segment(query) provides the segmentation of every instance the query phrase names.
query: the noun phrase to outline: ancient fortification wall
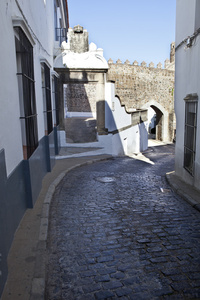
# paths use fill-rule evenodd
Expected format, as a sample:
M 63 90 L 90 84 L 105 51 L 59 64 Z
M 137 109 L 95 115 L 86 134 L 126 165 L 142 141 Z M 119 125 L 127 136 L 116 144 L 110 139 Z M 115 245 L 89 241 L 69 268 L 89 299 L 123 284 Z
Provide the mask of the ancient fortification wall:
M 161 140 L 166 139 L 172 141 L 174 137 L 175 124 L 174 101 L 174 43 L 172 43 L 171 47 L 170 60 L 166 59 L 164 68 L 162 68 L 162 64 L 160 63 L 155 67 L 153 63 L 150 63 L 148 67 L 144 61 L 139 66 L 137 60 L 131 65 L 128 59 L 124 64 L 119 60 L 115 63 L 110 59 L 108 62 L 109 67 L 106 80 L 115 82 L 115 93 L 119 98 L 122 104 L 126 106 L 127 111 L 135 109 L 140 109 L 152 107 L 156 113 L 157 123 L 157 130 L 161 131 L 156 137 Z
M 158 64 L 156 68 L 152 62 L 148 67 L 144 61 L 140 66 L 136 61 L 131 65 L 127 60 L 124 64 L 119 60 L 115 63 L 111 60 L 108 61 L 109 66 L 108 75 L 108 80 L 115 81 L 115 94 L 120 97 L 121 103 L 125 105 L 129 110 L 134 108 L 139 109 L 152 100 L 156 102 L 161 104 L 165 109 L 171 112 L 174 110 L 174 70 L 169 69 L 171 63 L 167 60 L 165 64 L 165 68 L 163 69 L 161 64 Z

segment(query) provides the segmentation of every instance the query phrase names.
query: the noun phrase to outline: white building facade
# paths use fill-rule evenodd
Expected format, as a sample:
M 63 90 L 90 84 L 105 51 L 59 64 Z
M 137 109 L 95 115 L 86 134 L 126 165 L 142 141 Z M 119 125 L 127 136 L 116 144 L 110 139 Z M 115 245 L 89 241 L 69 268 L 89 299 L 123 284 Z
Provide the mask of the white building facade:
M 175 102 L 176 124 L 176 141 L 175 164 L 175 169 L 176 175 L 186 182 L 198 189 L 200 189 L 200 110 L 199 100 L 200 94 L 200 42 L 200 0 L 177 0 L 176 25 L 176 37 L 175 74 Z
M 73 28 L 69 28 L 68 33 L 68 43 L 62 43 L 62 50 L 55 59 L 54 67 L 59 75 L 60 120 L 60 134 L 61 146 L 66 147 L 76 146 L 86 147 L 90 146 L 99 147 L 106 153 L 114 156 L 121 155 L 132 155 L 146 150 L 148 146 L 148 128 L 147 109 L 132 109 L 127 111 L 125 106 L 121 104 L 119 97 L 115 93 L 115 82 L 107 80 L 109 66 L 103 55 L 103 49 L 98 47 L 93 43 L 88 44 L 88 31 L 79 25 L 77 25 Z M 82 126 L 84 129 L 84 122 L 88 122 L 87 118 L 93 118 L 93 123 L 96 128 L 96 133 L 88 131 L 88 133 L 82 132 L 81 137 L 85 136 L 81 142 L 80 134 L 81 128 L 80 121 L 84 119 Z M 85 140 L 92 142 L 90 145 Z M 86 133 L 90 137 L 85 138 Z M 64 90 L 66 95 L 62 95 Z M 91 135 L 94 140 L 90 140 Z
M 33 207 L 40 191 L 44 175 L 52 169 L 55 161 L 55 156 L 58 152 L 59 148 L 57 133 L 59 126 L 57 88 L 57 78 L 58 74 L 54 71 L 53 60 L 56 49 L 66 37 L 68 22 L 67 0 L 54 0 L 48 1 L 44 0 L 34 1 L 13 0 L 0 2 L 0 23 L 1 35 L 0 58 L 0 103 L 1 107 L 0 114 L 0 229 L 0 296 L 7 277 L 7 256 L 16 230 L 27 208 Z

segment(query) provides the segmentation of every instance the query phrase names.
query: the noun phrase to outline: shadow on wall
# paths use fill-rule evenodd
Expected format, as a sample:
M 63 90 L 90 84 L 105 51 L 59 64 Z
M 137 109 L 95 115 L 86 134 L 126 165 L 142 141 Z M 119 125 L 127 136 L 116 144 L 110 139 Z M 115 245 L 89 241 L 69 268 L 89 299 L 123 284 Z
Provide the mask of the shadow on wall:
M 101 101 L 103 106 L 104 104 L 105 106 L 105 124 L 106 130 L 108 134 L 111 146 L 112 151 L 110 152 L 114 155 L 126 155 L 128 151 L 127 138 L 127 136 L 125 130 L 123 130 L 123 127 L 129 124 L 130 124 L 130 119 L 129 121 L 130 116 L 127 116 L 126 122 L 124 122 L 123 117 L 125 116 L 122 116 L 125 111 L 120 104 L 121 111 L 121 123 L 120 120 L 116 117 L 120 117 L 120 112 L 119 107 L 116 107 L 116 105 L 115 101 L 117 100 L 120 105 L 119 99 L 117 97 L 116 99 L 112 99 L 112 104 L 107 101 Z M 117 114 L 116 112 L 116 108 L 118 112 Z
M 146 127 L 145 121 L 147 121 L 147 110 L 140 110 L 132 112 L 127 112 L 124 105 L 122 106 L 119 98 L 114 96 L 111 101 L 105 102 L 105 122 L 108 134 L 111 134 L 112 144 L 112 155 L 131 155 L 134 153 L 138 153 L 143 151 L 147 149 L 148 145 L 148 133 Z
M 140 118 L 139 130 L 140 140 L 140 147 L 141 151 L 143 151 L 147 149 L 148 145 L 148 131 L 147 131 L 144 123 L 142 119 Z

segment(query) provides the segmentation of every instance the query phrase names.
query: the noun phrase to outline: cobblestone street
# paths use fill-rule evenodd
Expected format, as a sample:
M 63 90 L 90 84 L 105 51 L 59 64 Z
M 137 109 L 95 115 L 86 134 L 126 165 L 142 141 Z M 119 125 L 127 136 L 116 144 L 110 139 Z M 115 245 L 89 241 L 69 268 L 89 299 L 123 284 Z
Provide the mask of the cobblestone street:
M 57 188 L 51 203 L 47 257 L 46 300 L 132 299 L 136 300 L 159 299 L 200 299 L 200 213 L 172 191 L 165 178 L 165 173 L 174 170 L 174 145 L 150 148 L 144 156 L 132 157 L 120 157 L 105 161 L 84 166 L 71 171 L 67 174 Z

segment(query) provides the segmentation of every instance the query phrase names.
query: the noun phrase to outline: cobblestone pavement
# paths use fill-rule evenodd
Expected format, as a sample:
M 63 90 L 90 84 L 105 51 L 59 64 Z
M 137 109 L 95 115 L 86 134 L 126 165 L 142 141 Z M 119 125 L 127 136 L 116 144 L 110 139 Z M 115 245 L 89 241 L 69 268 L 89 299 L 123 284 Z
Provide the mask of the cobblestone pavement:
M 151 148 L 145 155 L 150 160 L 144 161 L 127 157 L 122 157 L 78 168 L 70 172 L 58 186 L 52 200 L 47 255 L 47 267 L 46 300 L 67 300 L 80 299 L 84 300 L 101 299 L 200 299 L 200 213 L 183 200 L 171 190 L 165 179 L 165 173 L 173 170 L 174 152 L 174 145 Z

